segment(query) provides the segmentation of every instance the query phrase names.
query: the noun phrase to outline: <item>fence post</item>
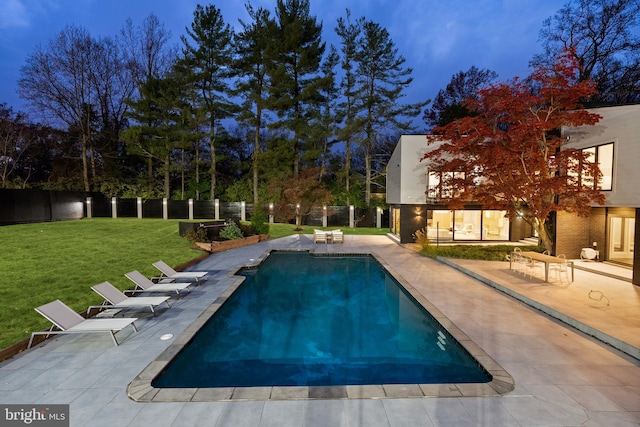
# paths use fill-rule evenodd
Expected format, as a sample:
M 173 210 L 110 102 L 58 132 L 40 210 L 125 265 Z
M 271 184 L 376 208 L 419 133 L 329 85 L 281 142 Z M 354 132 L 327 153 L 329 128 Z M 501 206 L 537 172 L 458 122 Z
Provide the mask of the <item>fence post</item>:
M 193 203 L 193 199 L 191 198 L 188 199 L 189 215 L 189 220 L 193 220 L 194 219 L 193 216 L 194 216 L 193 212 L 194 208 Z
M 215 199 L 214 202 L 214 218 L 215 220 L 219 220 L 219 199 Z
M 354 205 L 350 205 L 349 208 L 349 227 L 351 228 L 355 228 L 355 220 L 354 215 L 355 217 Z
M 168 218 L 168 200 L 167 198 L 163 198 L 162 204 L 163 206 L 163 219 L 167 220 Z
M 87 197 L 86 200 L 86 206 L 87 214 L 87 218 L 92 218 L 92 209 L 93 211 L 92 202 L 92 197 Z
M 271 225 L 274 221 L 274 217 L 273 212 L 274 207 L 273 203 L 270 203 L 269 206 L 269 222 Z
M 324 204 L 323 209 L 322 226 L 326 228 L 328 226 L 327 215 L 327 206 L 325 205 Z
M 137 217 L 138 219 L 142 219 L 143 215 L 142 210 L 142 199 L 141 197 L 137 197 Z
M 116 197 L 112 197 L 111 201 L 112 211 L 112 218 L 117 218 L 117 199 Z
M 380 207 L 376 207 L 376 225 L 378 229 L 382 228 L 382 210 Z
M 245 201 L 241 201 L 241 221 L 246 221 L 246 205 Z

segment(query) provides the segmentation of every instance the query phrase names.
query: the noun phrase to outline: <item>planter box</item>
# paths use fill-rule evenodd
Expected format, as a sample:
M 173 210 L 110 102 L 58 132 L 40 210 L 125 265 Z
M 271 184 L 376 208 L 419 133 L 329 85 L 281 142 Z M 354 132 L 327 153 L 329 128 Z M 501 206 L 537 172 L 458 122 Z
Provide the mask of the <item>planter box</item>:
M 210 243 L 202 242 L 196 242 L 197 248 L 211 253 L 220 252 L 228 250 L 246 246 L 254 244 L 269 238 L 268 233 L 263 235 L 259 235 L 249 236 L 241 239 L 222 241 L 214 241 Z

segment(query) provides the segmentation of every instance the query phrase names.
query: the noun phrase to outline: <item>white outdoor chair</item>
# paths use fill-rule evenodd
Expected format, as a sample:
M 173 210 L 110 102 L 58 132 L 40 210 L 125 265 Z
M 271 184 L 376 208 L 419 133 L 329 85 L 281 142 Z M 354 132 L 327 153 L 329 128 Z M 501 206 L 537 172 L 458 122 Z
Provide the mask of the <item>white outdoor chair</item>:
M 189 286 L 193 284 L 189 282 L 165 283 L 154 283 L 137 270 L 135 270 L 125 274 L 125 276 L 133 282 L 136 286 L 132 293 L 145 292 L 174 292 L 178 295 L 183 290 L 190 292 Z
M 344 236 L 343 232 L 339 229 L 337 230 L 335 230 L 331 231 L 332 238 L 332 242 L 335 243 L 344 243 Z
M 564 261 L 559 263 L 550 264 L 549 266 L 549 270 L 554 272 L 555 273 L 555 277 L 561 280 L 561 274 L 564 273 L 568 281 L 571 279 L 569 279 L 569 275 L 568 260 L 567 262 L 566 257 L 564 254 L 560 254 L 556 256 L 564 259 Z
M 163 261 L 160 260 L 152 264 L 155 267 L 161 272 L 161 276 L 155 279 L 159 281 L 165 281 L 194 280 L 199 283 L 208 273 L 205 271 L 184 271 L 178 272 L 171 267 Z
M 115 336 L 115 332 L 120 331 L 130 324 L 136 333 L 137 331 L 135 324 L 136 318 L 111 318 L 85 319 L 58 299 L 49 303 L 36 308 L 36 311 L 52 323 L 51 328 L 47 331 L 33 332 L 28 344 L 28 348 L 30 348 L 36 335 L 66 334 L 77 333 L 109 333 L 115 345 L 119 346 Z
M 313 239 L 314 243 L 327 243 L 327 234 L 326 232 L 322 230 L 314 229 L 313 235 Z
M 155 307 L 164 303 L 170 308 L 169 301 L 170 297 L 166 296 L 134 297 L 128 297 L 118 289 L 108 282 L 103 282 L 90 288 L 106 300 L 100 306 L 90 306 L 87 311 L 88 315 L 93 308 L 102 309 L 150 309 L 154 316 L 156 315 Z
M 522 256 L 523 259 L 524 257 L 525 276 L 528 275 L 532 278 L 534 277 L 534 272 L 539 268 L 545 268 L 542 264 L 537 262 L 530 257 L 526 256 Z

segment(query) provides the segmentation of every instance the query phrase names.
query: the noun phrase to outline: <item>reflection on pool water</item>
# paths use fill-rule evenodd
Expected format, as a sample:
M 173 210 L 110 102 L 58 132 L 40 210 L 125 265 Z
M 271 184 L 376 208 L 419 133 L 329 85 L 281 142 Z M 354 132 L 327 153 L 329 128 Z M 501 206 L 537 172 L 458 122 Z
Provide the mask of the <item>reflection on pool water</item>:
M 273 386 L 312 386 L 335 385 L 465 383 L 489 382 L 491 377 L 422 306 L 410 297 L 393 277 L 371 255 L 315 255 L 304 252 L 273 251 L 258 268 L 243 269 L 238 273 L 246 277 L 245 281 L 152 383 L 153 387 L 163 388 Z

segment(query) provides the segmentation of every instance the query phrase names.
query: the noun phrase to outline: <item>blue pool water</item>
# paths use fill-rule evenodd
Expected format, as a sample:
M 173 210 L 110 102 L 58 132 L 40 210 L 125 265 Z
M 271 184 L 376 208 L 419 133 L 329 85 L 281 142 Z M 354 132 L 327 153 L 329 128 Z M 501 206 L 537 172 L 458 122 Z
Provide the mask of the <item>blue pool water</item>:
M 441 326 L 425 309 L 415 302 L 372 256 L 319 256 L 303 252 L 281 252 L 275 251 L 256 269 L 243 269 L 239 274 L 246 276 L 246 280 L 151 384 L 155 387 L 172 387 L 185 388 L 261 386 L 300 386 L 488 382 L 492 378 Z

